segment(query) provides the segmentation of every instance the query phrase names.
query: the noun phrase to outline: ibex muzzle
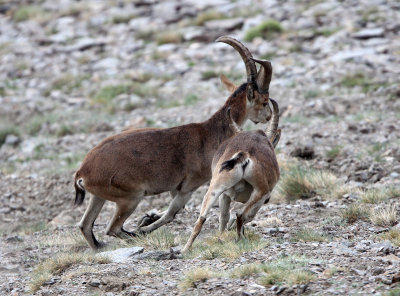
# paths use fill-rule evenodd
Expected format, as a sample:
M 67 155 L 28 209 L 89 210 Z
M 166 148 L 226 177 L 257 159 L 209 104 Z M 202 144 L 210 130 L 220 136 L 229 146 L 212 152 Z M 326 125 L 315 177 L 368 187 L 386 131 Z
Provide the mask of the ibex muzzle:
M 253 220 L 256 214 L 262 205 L 269 201 L 270 194 L 279 179 L 280 173 L 274 149 L 280 138 L 280 130 L 278 130 L 279 114 L 278 104 L 272 98 L 271 101 L 274 110 L 273 115 L 266 132 L 260 130 L 248 132 L 240 132 L 240 128 L 236 125 L 228 109 L 228 117 L 231 122 L 231 128 L 236 134 L 221 144 L 216 153 L 213 159 L 212 166 L 212 177 L 209 188 L 203 200 L 199 217 L 195 225 L 191 235 L 187 243 L 182 251 L 184 252 L 190 249 L 195 239 L 200 232 L 209 211 L 218 198 L 220 203 L 220 231 L 224 231 L 230 219 L 230 214 L 229 212 L 231 201 L 239 202 L 244 204 L 244 208 L 236 216 L 236 220 L 238 239 L 244 237 L 244 225 Z
M 263 61 L 261 71 L 257 73 L 255 63 L 250 52 L 238 41 L 229 37 L 222 37 L 217 40 L 232 45 L 239 53 L 245 63 L 248 81 L 239 87 L 234 86 L 228 79 L 222 78 L 223 82 L 229 89 L 234 90 L 223 106 L 209 119 L 203 122 L 190 124 L 164 129 L 129 130 L 105 139 L 88 153 L 79 169 L 75 175 L 76 204 L 82 204 L 86 191 L 93 194 L 84 215 L 79 224 L 80 229 L 91 247 L 96 250 L 100 245 L 92 231 L 93 225 L 106 200 L 116 202 L 116 211 L 107 229 L 107 234 L 118 237 L 135 234 L 124 230 L 123 225 L 125 221 L 133 212 L 143 197 L 169 191 L 173 198 L 168 209 L 158 220 L 151 224 L 140 228 L 140 232 L 147 233 L 171 221 L 179 210 L 183 208 L 190 198 L 193 191 L 210 180 L 211 176 L 211 164 L 214 154 L 221 143 L 232 136 L 233 132 L 229 127 L 230 121 L 226 116 L 226 111 L 230 107 L 232 117 L 240 127 L 248 118 L 255 122 L 267 122 L 271 116 L 268 92 L 264 91 L 268 88 L 272 70 L 268 61 Z

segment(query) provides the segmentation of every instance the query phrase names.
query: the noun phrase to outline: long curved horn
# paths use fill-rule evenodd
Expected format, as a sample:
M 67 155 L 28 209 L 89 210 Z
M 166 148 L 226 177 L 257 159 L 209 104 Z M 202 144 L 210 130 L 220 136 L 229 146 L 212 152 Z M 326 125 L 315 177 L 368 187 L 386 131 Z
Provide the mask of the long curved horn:
M 255 63 L 252 59 L 252 55 L 248 49 L 239 41 L 231 37 L 227 36 L 222 36 L 217 39 L 216 38 L 216 42 L 222 42 L 232 46 L 241 56 L 241 57 L 245 64 L 247 76 L 247 82 L 256 82 L 257 73 L 257 69 Z
M 279 107 L 276 101 L 272 99 L 270 99 L 271 102 L 273 106 L 273 112 L 272 117 L 268 125 L 266 130 L 266 134 L 271 143 L 273 143 L 277 133 L 277 129 L 279 124 Z
M 270 62 L 266 60 L 259 60 L 252 58 L 251 58 L 253 61 L 259 63 L 261 66 L 257 76 L 257 80 L 256 81 L 259 93 L 264 94 L 270 93 L 269 92 L 269 87 L 272 75 L 272 66 Z
M 227 118 L 228 116 L 229 124 L 229 125 L 234 134 L 240 133 L 241 131 L 240 127 L 237 124 L 232 117 L 231 112 L 231 108 L 229 107 L 226 112 Z

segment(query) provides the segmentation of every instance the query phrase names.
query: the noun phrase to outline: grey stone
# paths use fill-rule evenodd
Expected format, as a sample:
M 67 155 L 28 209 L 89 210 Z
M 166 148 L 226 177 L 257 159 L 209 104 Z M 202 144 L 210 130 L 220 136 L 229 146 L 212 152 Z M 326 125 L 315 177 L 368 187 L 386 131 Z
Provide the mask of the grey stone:
M 88 284 L 93 287 L 99 287 L 101 283 L 102 282 L 98 279 L 92 279 Z
M 21 142 L 19 141 L 21 141 L 19 137 L 13 134 L 9 134 L 9 136 L 8 134 L 5 140 L 5 143 L 6 145 L 15 146 Z
M 384 29 L 382 28 L 368 28 L 359 31 L 353 34 L 352 37 L 358 39 L 366 39 L 379 37 L 383 37 L 384 35 Z
M 372 245 L 371 246 L 372 250 L 377 253 L 379 253 L 381 252 L 387 255 L 387 254 L 394 253 L 394 248 L 390 242 L 389 241 L 385 241 L 385 242 L 376 243 Z
M 179 254 L 174 252 L 172 248 L 168 251 L 152 251 L 141 254 L 135 255 L 133 258 L 137 260 L 157 260 L 155 261 L 164 260 L 168 260 L 182 258 L 182 255 Z
M 136 255 L 141 253 L 145 250 L 144 249 L 143 247 L 132 247 L 128 248 L 122 248 L 112 251 L 108 251 L 99 253 L 95 256 L 104 256 L 109 257 L 112 262 L 119 263 L 124 262 Z
M 228 19 L 214 20 L 208 21 L 205 23 L 205 27 L 210 30 L 227 31 L 231 31 L 236 29 L 240 29 L 243 26 L 244 22 L 243 18 L 231 18 L 233 19 Z

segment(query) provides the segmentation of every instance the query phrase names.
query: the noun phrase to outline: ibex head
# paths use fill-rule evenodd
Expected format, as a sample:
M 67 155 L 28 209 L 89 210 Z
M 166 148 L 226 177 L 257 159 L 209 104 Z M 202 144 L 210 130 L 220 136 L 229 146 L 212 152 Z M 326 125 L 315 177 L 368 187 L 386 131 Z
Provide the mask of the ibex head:
M 248 102 L 247 113 L 248 118 L 255 123 L 265 123 L 271 119 L 272 113 L 268 103 L 269 101 L 269 89 L 272 73 L 272 67 L 269 61 L 258 60 L 253 58 L 249 50 L 240 42 L 232 37 L 222 36 L 217 39 L 216 42 L 223 42 L 232 46 L 241 56 L 245 64 L 246 68 L 247 77 L 246 94 Z M 257 74 L 257 68 L 255 63 L 260 63 L 260 69 Z

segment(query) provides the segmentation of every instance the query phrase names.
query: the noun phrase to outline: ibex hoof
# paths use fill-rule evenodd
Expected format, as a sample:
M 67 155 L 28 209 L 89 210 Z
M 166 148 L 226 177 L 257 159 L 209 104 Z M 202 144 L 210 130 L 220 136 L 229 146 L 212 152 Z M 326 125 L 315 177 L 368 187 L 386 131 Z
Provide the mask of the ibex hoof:
M 147 226 L 153 223 L 159 219 L 160 219 L 160 217 L 159 215 L 155 213 L 150 213 L 152 214 L 147 214 L 142 217 L 139 221 L 138 226 L 139 228 Z

